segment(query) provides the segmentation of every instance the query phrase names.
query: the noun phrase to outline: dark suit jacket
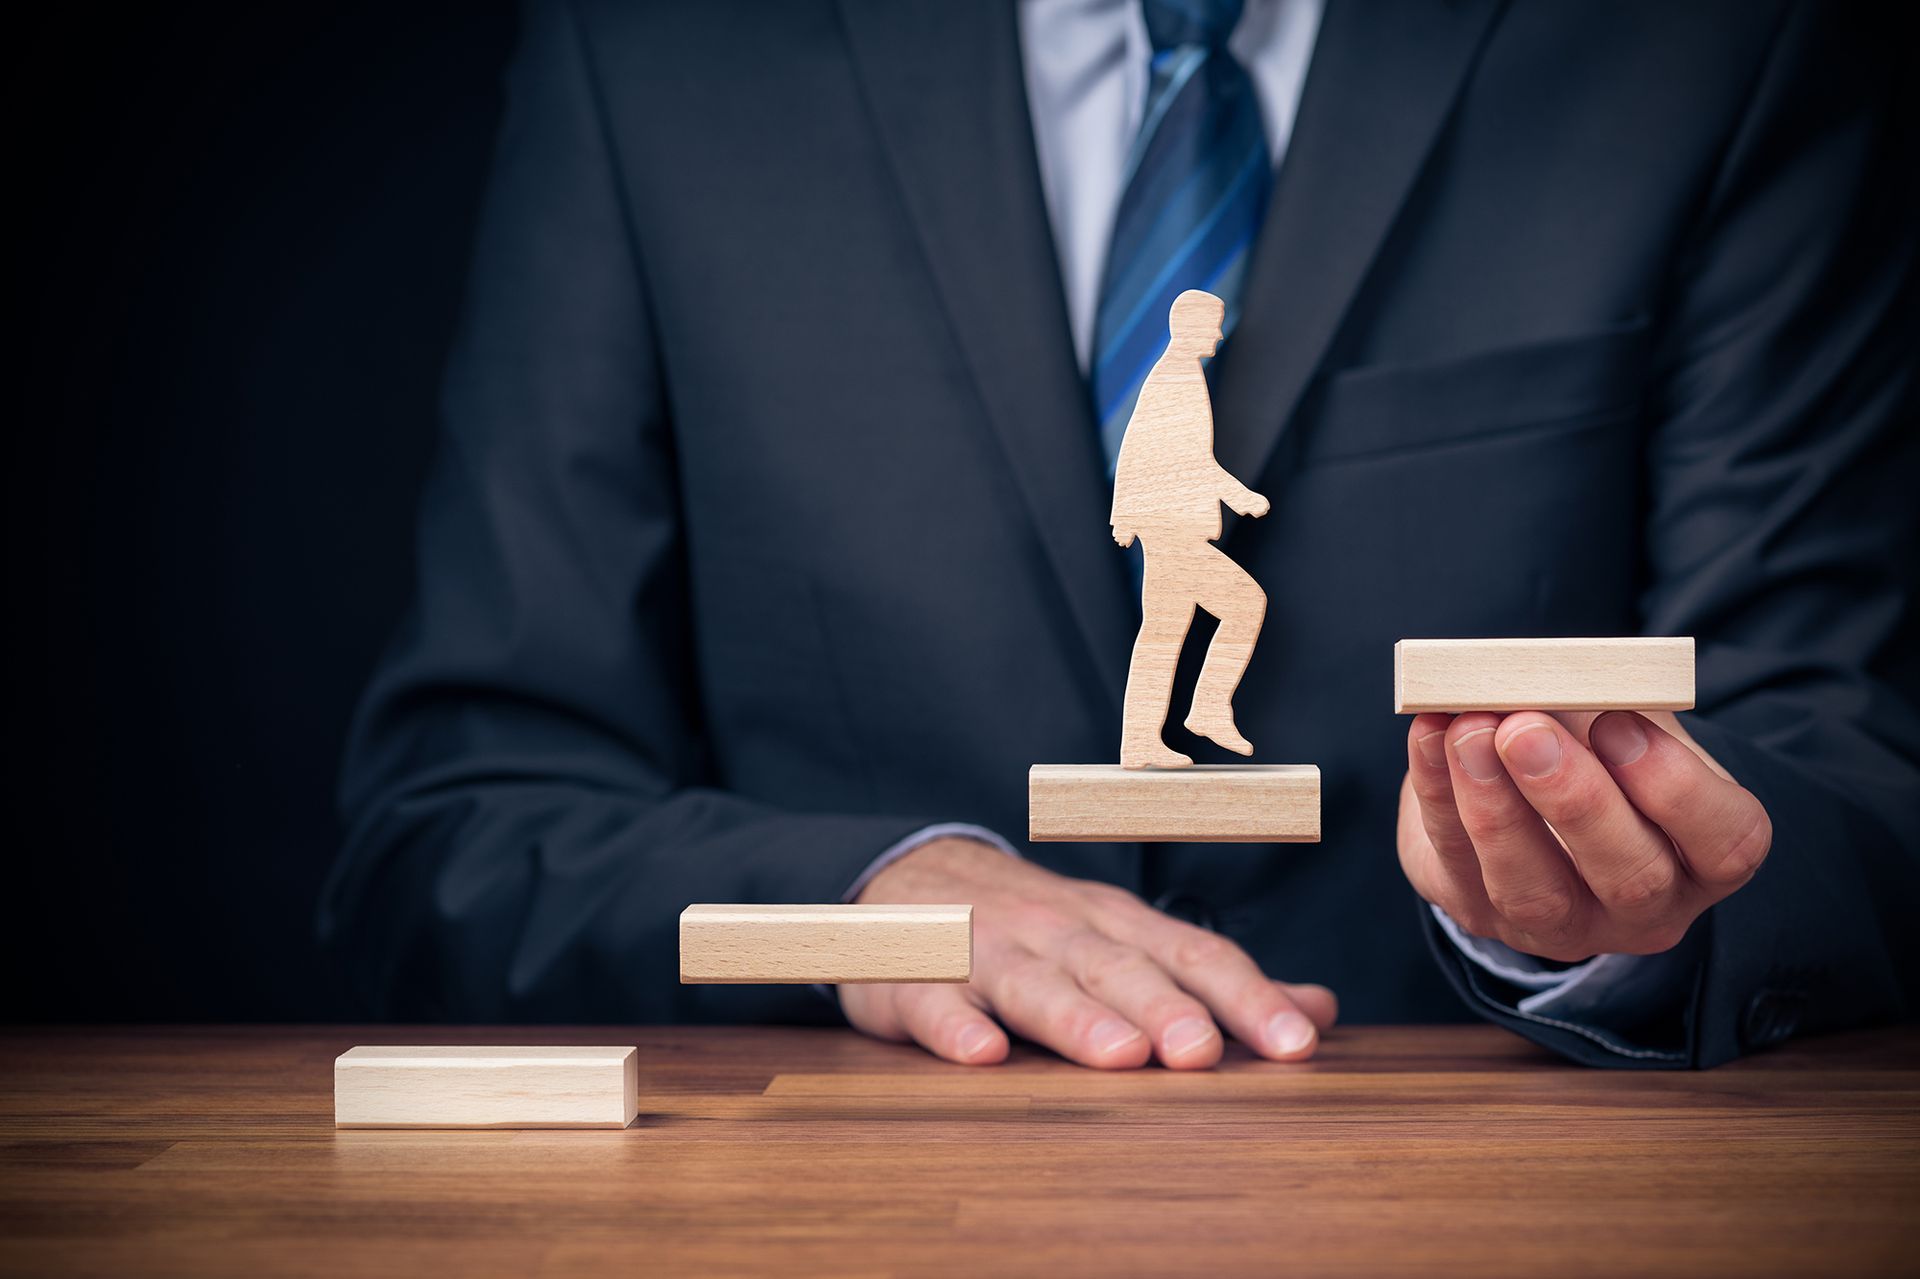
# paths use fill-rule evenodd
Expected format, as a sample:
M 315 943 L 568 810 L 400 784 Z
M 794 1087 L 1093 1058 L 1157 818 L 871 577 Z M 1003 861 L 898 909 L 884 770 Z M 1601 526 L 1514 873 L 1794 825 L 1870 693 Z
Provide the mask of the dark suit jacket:
M 1012 4 L 846 0 L 633 5 L 587 0 L 528 11 L 420 530 L 418 604 L 366 697 L 342 784 L 350 834 L 323 906 L 323 926 L 380 1012 L 465 1018 L 682 1020 L 832 1017 L 806 988 L 678 986 L 675 916 L 689 901 L 834 901 L 880 849 L 930 820 L 967 820 L 1021 836 L 1030 763 L 1113 760 L 1135 605 L 1115 546 L 1089 396 L 1075 367 L 1031 139 Z M 1321 765 L 1325 842 L 1283 847 L 1048 845 L 1025 850 L 1048 868 L 1116 882 L 1231 935 L 1276 976 L 1331 984 L 1352 1020 L 1455 1019 L 1477 1002 L 1398 871 L 1392 834 L 1407 724 L 1390 713 L 1391 644 L 1402 636 L 1677 633 L 1700 637 L 1697 739 L 1769 805 L 1777 843 L 1762 873 L 1695 928 L 1687 1001 L 1664 1031 L 1687 1060 L 1711 1064 L 1784 1034 L 1898 1015 L 1915 986 L 1916 839 L 1914 221 L 1889 37 L 1837 27 L 1832 5 L 1335 3 L 1326 16 L 1235 334 L 1215 363 L 1219 461 L 1274 502 L 1264 521 L 1230 520 L 1223 544 L 1268 590 L 1268 623 L 1236 706 L 1261 759 Z M 1520 1026 L 1572 1055 L 1614 1061 L 1571 1030 Z

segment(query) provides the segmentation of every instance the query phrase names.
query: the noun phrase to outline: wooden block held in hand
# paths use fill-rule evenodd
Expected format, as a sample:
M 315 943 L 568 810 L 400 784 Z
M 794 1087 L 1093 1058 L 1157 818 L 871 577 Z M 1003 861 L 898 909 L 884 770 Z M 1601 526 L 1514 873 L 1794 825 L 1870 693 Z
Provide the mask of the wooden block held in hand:
M 1692 637 L 1636 638 L 1572 638 L 1404 639 L 1395 645 L 1395 713 L 1539 710 L 1683 710 L 1695 704 L 1695 645 Z
M 833 984 L 881 982 L 967 982 L 971 976 L 971 905 L 732 905 L 698 904 L 685 908 L 680 919 L 681 982 L 685 984 Z
M 1184 768 L 1133 770 L 1114 765 L 1043 765 L 1033 765 L 1029 774 L 1029 838 L 1034 841 L 1211 842 L 1317 842 L 1320 838 L 1320 771 L 1315 765 L 1219 765 Z
M 355 1046 L 335 1060 L 336 1128 L 624 1128 L 637 1116 L 638 1103 L 636 1048 L 612 1046 Z

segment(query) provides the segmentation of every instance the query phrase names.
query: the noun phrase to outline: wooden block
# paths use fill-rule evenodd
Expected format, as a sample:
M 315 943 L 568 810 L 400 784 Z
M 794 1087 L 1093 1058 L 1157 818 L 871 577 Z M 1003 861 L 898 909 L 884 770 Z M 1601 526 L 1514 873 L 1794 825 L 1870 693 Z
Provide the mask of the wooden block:
M 483 1046 L 358 1046 L 335 1059 L 336 1128 L 625 1128 L 638 1111 L 637 1050 L 630 1046 Z
M 971 976 L 971 905 L 728 905 L 698 904 L 687 907 L 680 917 L 681 982 L 687 984 L 837 984 L 887 982 L 967 982 Z
M 1230 765 L 1167 769 L 1134 770 L 1112 765 L 1041 765 L 1033 765 L 1029 774 L 1029 838 L 1034 841 L 1215 842 L 1317 842 L 1320 838 L 1320 771 L 1315 765 Z
M 1395 713 L 1537 710 L 1683 710 L 1695 704 L 1695 645 L 1692 637 L 1637 638 L 1573 638 L 1405 639 L 1395 645 Z

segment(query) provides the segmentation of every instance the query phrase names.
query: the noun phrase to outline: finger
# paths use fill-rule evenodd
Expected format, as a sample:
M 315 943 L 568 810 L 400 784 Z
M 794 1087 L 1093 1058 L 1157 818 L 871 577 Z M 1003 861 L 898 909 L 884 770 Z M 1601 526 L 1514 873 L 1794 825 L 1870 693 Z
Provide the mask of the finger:
M 1337 1023 L 1339 1008 L 1337 996 L 1327 987 L 1314 983 L 1279 983 L 1283 992 L 1315 1023 L 1317 1029 L 1322 1032 L 1330 1029 Z
M 1611 712 L 1597 719 L 1589 733 L 1595 752 L 1636 808 L 1670 835 L 1690 876 L 1718 900 L 1750 880 L 1770 851 L 1772 832 L 1769 816 L 1758 799 L 1712 763 L 1645 718 L 1631 712 Z
M 1488 924 L 1489 909 L 1478 856 L 1458 813 L 1444 741 L 1454 717 L 1442 714 L 1422 714 L 1414 718 L 1408 733 L 1408 780 L 1415 796 L 1422 830 L 1432 851 L 1431 868 L 1425 872 L 1427 890 L 1422 895 L 1445 910 L 1470 931 L 1484 931 Z M 1416 888 L 1424 887 L 1416 878 Z
M 986 992 L 992 1010 L 1009 1029 L 1083 1065 L 1108 1069 L 1138 1067 L 1149 1061 L 1153 1046 L 1146 1034 L 1111 1007 L 1090 996 L 1059 963 L 1028 951 L 1015 951 L 986 968 Z
M 1472 842 L 1458 816 L 1446 751 L 1446 734 L 1453 717 L 1437 714 L 1421 714 L 1411 722 L 1408 739 L 1409 778 L 1420 805 L 1422 823 L 1436 852 L 1451 867 L 1457 864 L 1462 871 L 1470 869 L 1475 882 L 1479 877 Z
M 1066 958 L 1068 970 L 1084 990 L 1146 1032 L 1162 1065 L 1177 1069 L 1208 1068 L 1218 1062 L 1225 1043 L 1206 1006 L 1182 989 L 1147 952 L 1088 931 L 1070 944 Z
M 1538 711 L 1508 715 L 1493 738 L 1506 772 L 1520 793 L 1559 837 L 1589 891 L 1608 913 L 1639 929 L 1652 921 L 1677 914 L 1676 907 L 1694 891 L 1666 834 L 1633 805 L 1603 764 L 1554 718 Z
M 1529 952 L 1557 959 L 1585 958 L 1572 953 L 1592 903 L 1556 839 L 1509 778 L 1494 743 L 1500 717 L 1482 712 L 1460 715 L 1447 731 L 1446 742 L 1456 808 L 1475 847 L 1489 904 L 1505 925 L 1502 938 Z
M 853 1027 L 874 1038 L 891 1041 L 906 1041 L 909 1037 L 896 1005 L 896 996 L 901 987 L 889 984 L 849 984 L 835 987 L 842 1012 Z
M 1197 997 L 1236 1038 L 1271 1060 L 1296 1060 L 1311 1056 L 1318 1044 L 1319 1021 L 1304 1010 L 1284 984 L 1269 979 L 1245 951 L 1228 939 L 1162 915 L 1149 935 L 1148 952 L 1179 985 Z M 1322 1006 L 1328 1026 L 1337 1007 L 1323 987 L 1304 988 L 1320 992 L 1305 997 Z
M 893 1002 L 905 1034 L 935 1055 L 960 1064 L 984 1065 L 1003 1061 L 1009 1053 L 1009 1041 L 1004 1031 L 968 996 L 966 987 L 942 984 L 897 986 Z

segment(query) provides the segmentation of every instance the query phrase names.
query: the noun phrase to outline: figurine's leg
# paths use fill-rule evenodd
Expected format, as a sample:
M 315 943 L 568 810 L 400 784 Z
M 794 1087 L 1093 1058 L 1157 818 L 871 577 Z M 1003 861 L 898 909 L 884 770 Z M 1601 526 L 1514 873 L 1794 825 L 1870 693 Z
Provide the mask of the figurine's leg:
M 1142 599 L 1143 621 L 1133 649 L 1124 703 L 1121 764 L 1124 769 L 1189 766 L 1191 758 L 1164 745 L 1162 734 L 1169 707 L 1178 659 L 1197 606 L 1190 595 L 1181 591 L 1177 582 L 1170 582 L 1164 558 L 1157 560 L 1152 547 L 1145 547 Z
M 1198 604 L 1219 619 L 1219 625 L 1207 651 L 1185 727 L 1240 755 L 1251 755 L 1254 747 L 1236 728 L 1231 701 L 1250 659 L 1265 616 L 1266 595 L 1254 579 L 1216 547 L 1213 551 L 1206 572 L 1197 579 L 1201 582 Z

